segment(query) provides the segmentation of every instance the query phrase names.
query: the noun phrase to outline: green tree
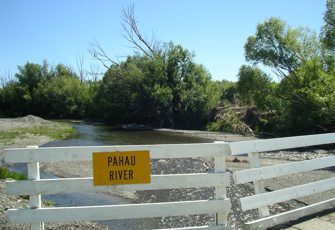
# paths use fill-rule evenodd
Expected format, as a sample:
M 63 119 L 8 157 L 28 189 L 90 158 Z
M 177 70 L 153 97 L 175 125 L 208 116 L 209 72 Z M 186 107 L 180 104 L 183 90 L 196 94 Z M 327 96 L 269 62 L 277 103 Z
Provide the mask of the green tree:
M 24 87 L 18 83 L 13 81 L 6 83 L 6 85 L 0 91 L 0 106 L 1 110 L 0 114 L 2 114 L 2 116 L 9 117 L 15 117 L 24 115 L 30 112 L 30 108 L 28 103 L 27 102 L 31 99 L 29 98 L 25 95 L 29 95 L 28 88 Z
M 126 61 L 112 65 L 104 77 L 98 93 L 95 100 L 101 106 L 105 119 L 112 123 L 137 122 L 151 124 L 158 126 L 172 127 L 195 128 L 204 127 L 205 123 L 210 119 L 212 109 L 218 104 L 220 97 L 219 93 L 212 92 L 213 87 L 210 75 L 204 67 L 193 62 L 193 54 L 180 46 L 172 43 L 164 44 L 164 49 L 153 57 L 138 54 L 128 57 Z
M 221 80 L 223 81 L 218 84 L 220 84 L 219 89 L 220 87 L 219 91 L 221 95 L 220 97 L 221 99 L 221 103 L 223 103 L 223 105 L 229 105 L 237 103 L 237 93 L 238 95 L 237 88 L 237 83 L 224 80 Z
M 245 104 L 251 106 L 255 105 L 259 110 L 264 111 L 268 110 L 275 109 L 276 98 L 275 95 L 275 89 L 276 83 L 272 82 L 269 76 L 263 72 L 257 67 L 243 65 L 240 69 L 238 75 L 237 90 L 240 96 L 240 101 Z
M 0 104 L 1 110 L 0 115 L 7 116 L 21 116 L 29 114 L 33 114 L 44 117 L 61 118 L 80 118 L 90 114 L 87 108 L 94 108 L 91 97 L 94 93 L 89 83 L 81 82 L 76 74 L 67 66 L 59 64 L 54 68 L 50 68 L 46 61 L 41 64 L 27 63 L 23 66 L 19 66 L 16 75 L 16 80 L 7 82 L 0 91 Z
M 322 60 L 314 58 L 310 60 L 302 65 L 297 69 L 297 77 L 294 85 L 287 79 L 282 80 L 279 86 L 279 92 L 285 100 L 282 100 L 281 123 L 281 130 L 288 134 L 315 133 L 334 131 L 335 125 L 333 113 L 335 112 L 335 96 L 333 88 L 335 87 L 334 68 L 329 71 L 324 71 L 323 69 Z
M 55 68 L 51 70 L 51 72 L 52 76 L 56 77 L 60 77 L 75 78 L 79 78 L 79 76 L 69 67 L 62 64 L 57 64 Z
M 294 29 L 287 26 L 285 22 L 277 18 L 270 18 L 270 19 L 258 25 L 255 36 L 249 36 L 245 45 L 245 54 L 246 60 L 256 64 L 261 63 L 272 68 L 277 71 L 278 76 L 283 78 L 289 75 L 295 75 L 295 70 L 303 63 L 315 57 L 319 56 L 320 52 L 320 44 L 315 34 L 306 28 L 302 28 Z
M 306 29 L 294 29 L 286 26 L 284 22 L 276 18 L 272 18 L 257 26 L 257 31 L 255 36 L 250 36 L 245 46 L 245 51 L 246 59 L 254 64 L 261 63 L 274 69 L 282 77 L 277 89 L 276 94 L 278 102 L 276 121 L 277 131 L 290 135 L 295 134 L 326 132 L 333 130 L 334 124 L 334 120 L 330 115 L 333 110 L 333 93 L 328 90 L 334 86 L 331 74 L 333 70 L 331 64 L 325 69 L 321 43 L 317 39 L 315 34 Z
M 113 123 L 122 123 L 127 122 L 137 115 L 135 112 L 137 110 L 136 106 L 138 106 L 136 102 L 138 98 L 137 96 L 138 94 L 137 86 L 140 85 L 136 82 L 140 81 L 142 73 L 137 67 L 137 66 L 133 64 L 131 59 L 129 59 L 125 62 L 120 64 L 120 66 L 116 65 L 111 66 L 104 76 L 98 92 L 95 99 L 96 103 L 98 104 L 104 119 L 108 122 Z
M 21 84 L 28 87 L 30 93 L 32 94 L 34 88 L 36 88 L 38 83 L 42 79 L 40 65 L 27 62 L 24 66 L 18 66 L 19 73 L 18 73 L 15 75 L 19 82 Z
M 326 5 L 327 9 L 324 15 L 324 24 L 322 28 L 321 27 L 320 39 L 323 48 L 322 51 L 324 66 L 327 70 L 331 70 L 335 62 L 335 4 L 333 0 L 327 0 L 327 4 Z
M 333 52 L 334 55 L 335 51 L 335 4 L 334 0 L 327 0 L 327 1 L 326 5 L 327 9 L 324 15 L 324 19 L 323 17 L 325 23 L 323 27 L 321 29 L 320 39 L 325 48 Z
M 79 78 L 77 78 L 66 76 L 58 76 L 60 77 L 55 77 L 43 83 L 40 83 L 35 91 L 34 95 L 36 103 L 40 105 L 38 109 L 38 113 L 47 117 L 58 118 L 82 118 L 85 114 L 85 108 L 89 102 L 88 87 L 86 83 L 81 82 Z

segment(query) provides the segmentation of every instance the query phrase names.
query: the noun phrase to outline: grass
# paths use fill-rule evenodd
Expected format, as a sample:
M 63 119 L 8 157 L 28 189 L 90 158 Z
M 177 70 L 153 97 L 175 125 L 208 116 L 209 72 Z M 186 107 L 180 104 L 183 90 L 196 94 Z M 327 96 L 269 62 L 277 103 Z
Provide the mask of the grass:
M 10 171 L 7 167 L 3 166 L 0 166 L 0 179 L 4 179 L 11 178 L 15 180 L 25 180 L 28 178 L 23 174 L 17 173 L 13 171 Z
M 23 174 L 14 172 L 14 171 L 9 170 L 6 166 L 0 166 L 0 179 L 8 179 L 10 178 L 16 180 L 26 180 L 27 178 L 27 176 Z M 25 195 L 24 195 L 19 196 L 23 199 L 29 199 L 29 196 Z
M 39 126 L 35 127 L 27 128 L 22 129 L 23 132 L 28 134 L 37 135 L 47 136 L 52 138 L 55 139 L 63 139 L 68 137 L 74 133 L 75 131 L 72 127 L 67 125 L 65 126 L 61 125 L 63 126 L 50 126 L 52 127 L 46 126 Z
M 75 131 L 69 124 L 65 123 L 56 122 L 52 122 L 52 123 L 46 125 L 44 124 L 36 125 L 31 127 L 27 127 L 9 130 L 0 132 L 0 141 L 6 141 L 11 140 L 17 138 L 23 138 L 30 135 L 41 136 L 46 136 L 50 137 L 54 139 L 63 139 L 68 137 L 75 133 Z
M 23 174 L 14 172 L 15 171 L 10 171 L 7 167 L 3 166 L 0 166 L 0 179 L 8 179 L 10 178 L 16 180 L 26 180 L 27 178 L 27 176 Z M 55 204 L 53 201 L 43 201 L 44 206 L 48 207 L 52 207 L 56 205 Z M 20 198 L 28 200 L 29 198 L 29 196 L 27 195 L 20 195 Z

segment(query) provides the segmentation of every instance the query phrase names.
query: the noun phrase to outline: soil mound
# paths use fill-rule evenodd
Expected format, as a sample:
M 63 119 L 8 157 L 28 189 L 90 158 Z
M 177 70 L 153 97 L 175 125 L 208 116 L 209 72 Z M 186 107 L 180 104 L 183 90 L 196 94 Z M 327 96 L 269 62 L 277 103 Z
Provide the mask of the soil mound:
M 28 116 L 17 118 L 16 117 L 15 122 L 19 122 L 34 123 L 46 123 L 47 121 L 42 118 L 32 115 L 28 115 Z

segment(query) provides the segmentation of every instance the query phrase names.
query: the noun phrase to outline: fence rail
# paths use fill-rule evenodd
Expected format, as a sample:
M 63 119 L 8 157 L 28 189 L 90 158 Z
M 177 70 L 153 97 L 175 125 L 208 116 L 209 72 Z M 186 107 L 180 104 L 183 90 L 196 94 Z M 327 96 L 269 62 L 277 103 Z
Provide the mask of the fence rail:
M 230 200 L 200 200 L 198 201 L 168 202 L 162 203 L 154 203 L 136 204 L 120 205 L 90 206 L 50 208 L 11 210 L 7 211 L 8 218 L 11 222 L 20 223 L 53 222 L 79 221 L 92 220 L 103 220 L 145 218 L 169 216 L 200 214 L 211 214 L 223 212 L 228 212 L 230 209 Z
M 254 209 L 258 209 L 259 213 L 260 219 L 246 223 L 246 227 L 250 229 L 262 229 L 287 222 L 308 215 L 319 212 L 330 207 L 335 207 L 334 203 L 334 199 L 332 199 L 280 214 L 270 216 L 268 206 L 273 204 L 303 197 L 330 190 L 335 189 L 335 178 L 331 178 L 281 189 L 269 192 L 265 192 L 263 182 L 263 180 L 315 170 L 335 166 L 335 156 L 321 158 L 290 163 L 262 167 L 259 158 L 259 152 L 272 151 L 293 148 L 329 144 L 335 143 L 335 133 L 331 134 L 327 134 L 303 136 L 251 141 L 230 143 L 231 151 L 231 155 L 239 155 L 248 153 L 251 168 L 245 170 L 233 172 L 233 176 L 235 184 L 240 184 L 252 182 L 255 188 L 255 195 L 240 198 L 239 201 L 242 211 Z
M 335 142 L 335 133 L 330 133 L 328 134 L 309 135 L 303 136 L 299 136 L 279 138 L 268 139 L 258 140 L 245 141 L 233 142 L 229 144 L 230 151 L 232 155 L 239 155 L 249 153 L 256 153 L 263 152 L 280 150 L 296 148 L 314 146 L 320 145 L 331 144 Z
M 213 157 L 226 156 L 230 155 L 229 149 L 229 145 L 225 143 L 203 143 L 199 144 L 179 144 L 157 145 L 131 145 L 109 146 L 91 146 L 69 147 L 54 147 L 32 148 L 16 148 L 5 150 L 5 163 L 13 163 L 46 162 L 50 162 L 48 163 L 63 161 L 92 161 L 92 152 L 138 151 L 141 150 L 150 150 L 150 159 L 173 158 L 184 158 Z
M 200 173 L 196 174 L 156 175 L 151 176 L 151 184 L 138 184 L 122 185 L 99 186 L 97 187 L 93 186 L 93 177 L 79 178 L 70 178 L 48 179 L 44 179 L 28 181 L 8 181 L 6 185 L 7 192 L 13 195 L 55 194 L 60 193 L 92 192 L 124 191 L 132 191 L 153 190 L 168 189 L 172 188 L 177 189 L 183 188 L 206 187 L 214 187 L 230 183 L 230 173 Z

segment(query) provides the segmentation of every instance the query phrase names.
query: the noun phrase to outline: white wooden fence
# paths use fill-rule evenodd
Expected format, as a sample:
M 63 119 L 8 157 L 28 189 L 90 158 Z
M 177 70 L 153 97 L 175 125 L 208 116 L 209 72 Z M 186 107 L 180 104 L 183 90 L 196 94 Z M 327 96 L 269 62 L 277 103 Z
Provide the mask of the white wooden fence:
M 225 168 L 225 158 L 229 153 L 228 145 L 224 143 L 211 143 L 207 144 L 150 145 L 143 145 L 83 147 L 62 147 L 46 148 L 31 147 L 5 150 L 5 163 L 9 164 L 18 163 L 28 163 L 28 180 L 18 181 L 6 181 L 7 193 L 15 195 L 30 195 L 30 209 L 10 209 L 5 212 L 10 223 L 31 223 L 31 229 L 44 229 L 44 222 L 57 222 L 103 220 L 122 219 L 145 218 L 199 214 L 216 214 L 216 226 L 195 226 L 194 229 L 224 229 L 227 224 L 227 215 L 231 207 L 231 202 L 226 196 L 226 187 L 230 182 L 230 177 Z M 93 186 L 93 177 L 75 178 L 40 179 L 39 170 L 39 163 L 65 161 L 91 161 L 93 152 L 131 151 L 132 150 L 150 150 L 150 159 L 171 158 L 215 158 L 215 173 L 207 173 L 166 175 L 151 175 L 151 184 L 116 185 L 108 186 Z M 114 205 L 46 208 L 42 208 L 41 194 L 73 193 L 80 192 L 107 191 L 142 190 L 151 190 L 185 188 L 193 187 L 215 187 L 216 196 L 215 200 L 202 200 L 156 203 Z
M 282 138 L 239 142 L 230 143 L 231 155 L 239 155 L 248 153 L 250 165 L 251 169 L 233 172 L 234 182 L 238 184 L 253 182 L 255 190 L 255 195 L 239 198 L 242 211 L 258 208 L 260 219 L 246 223 L 246 227 L 250 229 L 265 229 L 272 226 L 298 219 L 298 218 L 316 213 L 326 209 L 335 208 L 335 198 L 315 204 L 283 213 L 270 216 L 268 206 L 278 203 L 330 190 L 335 188 L 335 178 L 326 179 L 319 181 L 282 189 L 270 192 L 264 192 L 263 180 L 288 175 L 335 166 L 335 156 L 326 157 L 317 159 L 303 161 L 263 167 L 261 167 L 259 157 L 260 152 L 272 151 L 285 149 L 328 144 L 335 143 L 335 134 L 312 135 L 306 136 Z
M 6 212 L 9 221 L 13 223 L 30 223 L 33 229 L 43 229 L 43 222 L 59 222 L 89 220 L 101 220 L 139 218 L 216 213 L 216 226 L 195 226 L 194 229 L 224 229 L 227 225 L 227 215 L 231 208 L 230 200 L 226 196 L 226 187 L 229 183 L 229 175 L 226 171 L 225 164 L 225 157 L 229 155 L 237 155 L 248 154 L 251 169 L 233 172 L 234 182 L 238 184 L 253 182 L 255 190 L 255 195 L 239 198 L 242 211 L 258 208 L 261 219 L 245 223 L 249 229 L 260 229 L 287 222 L 305 215 L 309 215 L 326 209 L 335 207 L 335 199 L 330 200 L 311 205 L 284 213 L 270 216 L 268 206 L 277 203 L 329 190 L 335 189 L 335 178 L 328 179 L 270 192 L 264 190 L 263 180 L 282 176 L 335 166 L 335 156 L 271 166 L 261 167 L 258 153 L 263 152 L 302 147 L 335 143 L 335 134 L 328 134 L 316 135 L 225 143 L 158 145 L 144 145 L 84 147 L 32 148 L 5 150 L 5 162 L 9 164 L 16 163 L 28 163 L 28 181 L 9 181 L 6 185 L 8 194 L 30 195 L 30 209 L 11 209 Z M 92 152 L 132 151 L 130 150 L 149 150 L 151 159 L 170 158 L 215 158 L 215 173 L 206 173 L 174 175 L 152 175 L 150 184 L 99 186 L 94 188 L 92 178 L 73 178 L 39 179 L 39 162 L 78 161 L 92 161 Z M 151 190 L 181 188 L 191 188 L 193 187 L 215 187 L 216 196 L 215 200 L 203 200 L 156 203 L 75 207 L 41 208 L 41 194 L 70 193 L 78 192 L 140 190 Z

